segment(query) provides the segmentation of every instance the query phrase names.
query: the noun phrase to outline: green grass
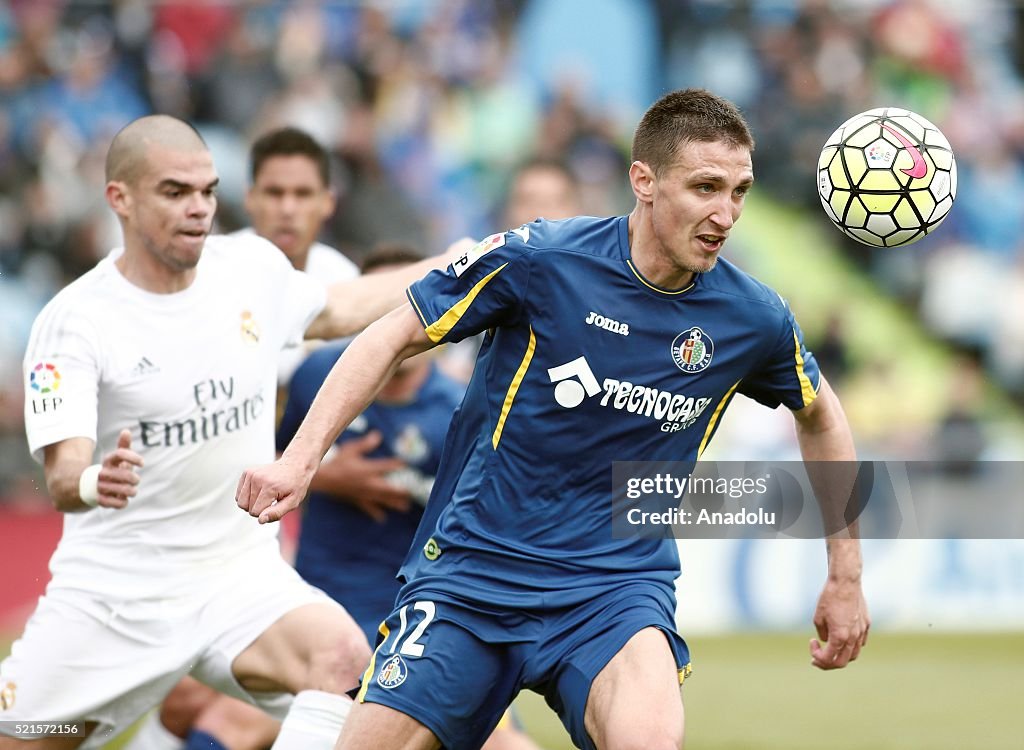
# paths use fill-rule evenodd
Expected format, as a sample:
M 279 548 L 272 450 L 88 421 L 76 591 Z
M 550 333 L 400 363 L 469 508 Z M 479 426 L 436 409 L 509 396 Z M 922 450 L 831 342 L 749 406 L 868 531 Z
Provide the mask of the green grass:
M 1024 633 L 974 634 L 873 634 L 860 659 L 848 669 L 825 673 L 810 667 L 806 636 L 786 634 L 749 634 L 717 637 L 699 636 L 690 639 L 695 671 L 685 688 L 688 750 L 977 750 L 1018 750 L 1024 746 L 1024 694 L 1020 685 L 1024 671 Z M 549 750 L 568 750 L 572 747 L 557 719 L 538 696 L 528 692 L 519 699 L 520 715 L 530 733 Z M 8 643 L 2 642 L 0 654 L 7 654 Z
M 1024 660 L 1024 633 L 975 635 L 889 634 L 873 633 L 860 659 L 847 669 L 826 673 L 810 667 L 806 635 L 762 634 L 690 638 L 695 672 L 684 689 L 688 750 L 1006 750 L 1024 748 L 1024 692 L 1020 686 Z M 550 750 L 572 747 L 541 700 L 530 694 L 521 701 L 521 715 L 532 734 Z

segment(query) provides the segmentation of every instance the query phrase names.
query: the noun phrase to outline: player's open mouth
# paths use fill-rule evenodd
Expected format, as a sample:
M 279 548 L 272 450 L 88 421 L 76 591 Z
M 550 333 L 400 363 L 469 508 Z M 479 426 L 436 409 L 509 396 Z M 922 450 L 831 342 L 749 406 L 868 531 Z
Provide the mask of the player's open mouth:
M 697 238 L 708 252 L 715 252 L 721 249 L 726 237 L 715 235 L 702 234 L 704 235 L 698 235 Z

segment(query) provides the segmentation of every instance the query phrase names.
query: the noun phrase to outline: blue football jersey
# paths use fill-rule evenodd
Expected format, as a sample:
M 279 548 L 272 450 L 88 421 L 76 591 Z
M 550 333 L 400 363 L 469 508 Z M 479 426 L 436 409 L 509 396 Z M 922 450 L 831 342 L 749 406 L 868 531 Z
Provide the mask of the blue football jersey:
M 462 398 L 466 386 L 446 375 L 431 363 L 429 375 L 411 402 L 400 404 L 372 403 L 335 441 L 340 444 L 378 430 L 382 436 L 381 444 L 368 455 L 373 458 L 399 457 L 407 467 L 391 474 L 388 480 L 410 491 L 413 505 L 408 513 L 388 511 L 384 523 L 378 523 L 354 506 L 323 493 L 312 492 L 305 507 L 295 567 L 303 577 L 345 605 L 363 628 L 372 634 L 389 611 L 399 587 L 395 576 L 412 540 L 437 473 L 444 439 L 453 414 Z M 295 373 L 290 383 L 288 400 L 278 432 L 278 444 L 283 448 L 296 432 L 324 380 L 345 347 L 329 346 L 313 352 Z
M 589 598 L 620 581 L 644 578 L 670 585 L 680 570 L 674 540 L 613 539 L 611 516 L 612 463 L 616 461 L 694 461 L 707 446 L 729 401 L 739 392 L 771 407 L 803 408 L 815 398 L 820 374 L 788 306 L 778 294 L 723 259 L 683 290 L 663 290 L 642 277 L 630 260 L 627 217 L 600 218 L 580 217 L 558 222 L 540 220 L 483 241 L 444 271 L 433 271 L 409 289 L 408 296 L 430 338 L 439 344 L 487 331 L 468 392 L 452 430 L 423 525 L 401 573 L 415 589 L 509 607 L 565 606 Z

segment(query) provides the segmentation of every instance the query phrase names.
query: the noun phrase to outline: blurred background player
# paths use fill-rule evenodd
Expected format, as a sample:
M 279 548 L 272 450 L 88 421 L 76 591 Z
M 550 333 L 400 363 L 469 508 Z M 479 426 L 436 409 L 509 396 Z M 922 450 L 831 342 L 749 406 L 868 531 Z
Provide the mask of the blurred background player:
M 318 241 L 322 228 L 335 211 L 336 197 L 331 182 L 330 157 L 326 150 L 306 132 L 293 127 L 271 130 L 256 140 L 250 151 L 251 184 L 245 198 L 245 209 L 251 221 L 251 228 L 239 230 L 238 234 L 254 233 L 269 240 L 282 250 L 295 268 L 326 284 L 352 279 L 359 274 L 358 267 L 338 250 Z M 279 384 L 284 385 L 311 348 L 311 344 L 303 343 L 284 350 L 279 368 Z
M 330 748 L 350 703 L 343 693 L 351 687 L 368 650 L 363 634 L 342 608 L 303 582 L 281 557 L 276 538 L 244 522 L 222 501 L 232 493 L 224 473 L 233 463 L 273 451 L 274 376 L 281 347 L 302 334 L 331 337 L 352 333 L 398 301 L 390 291 L 403 275 L 333 284 L 328 290 L 292 268 L 273 245 L 259 238 L 210 237 L 219 179 L 206 143 L 188 123 L 162 114 L 133 120 L 114 137 L 106 162 L 106 199 L 123 226 L 124 245 L 55 297 L 37 319 L 26 357 L 25 415 L 30 449 L 44 465 L 47 487 L 57 509 L 66 512 L 64 533 L 51 562 L 52 580 L 10 656 L 0 664 L 2 682 L 17 686 L 17 700 L 4 700 L 4 718 L 15 721 L 47 715 L 86 722 L 86 731 L 75 737 L 49 737 L 33 742 L 33 748 L 97 747 L 156 703 L 182 675 L 191 672 L 237 696 L 255 701 L 285 720 L 277 748 Z M 247 591 L 239 577 L 255 566 L 275 578 L 271 593 Z M 22 747 L 23 740 L 3 736 L 0 748 Z
M 504 229 L 512 229 L 540 218 L 559 220 L 579 215 L 584 211 L 579 181 L 567 162 L 551 157 L 536 156 L 524 161 L 511 174 L 502 199 L 494 212 L 494 224 Z M 459 380 L 468 381 L 473 371 L 482 336 L 475 336 L 446 346 L 441 359 L 441 366 Z
M 503 203 L 504 209 L 496 224 L 505 228 L 511 229 L 539 218 L 558 220 L 580 215 L 582 206 L 579 182 L 566 162 L 554 158 L 536 157 L 523 162 L 513 173 Z

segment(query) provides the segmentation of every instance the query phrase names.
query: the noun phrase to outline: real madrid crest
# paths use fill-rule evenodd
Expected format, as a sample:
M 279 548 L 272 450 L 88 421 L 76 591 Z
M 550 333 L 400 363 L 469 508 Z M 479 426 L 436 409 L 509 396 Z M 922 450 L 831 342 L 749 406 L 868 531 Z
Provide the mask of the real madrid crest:
M 259 342 L 260 336 L 259 328 L 250 311 L 244 310 L 241 314 L 241 335 L 244 342 L 254 344 Z
M 672 343 L 671 350 L 673 361 L 683 372 L 691 374 L 702 371 L 708 367 L 711 362 L 714 351 L 714 344 L 711 338 L 700 327 L 694 326 L 678 334 Z
M 16 695 L 16 684 L 12 682 L 6 682 L 0 689 L 0 711 L 5 711 L 14 707 Z

